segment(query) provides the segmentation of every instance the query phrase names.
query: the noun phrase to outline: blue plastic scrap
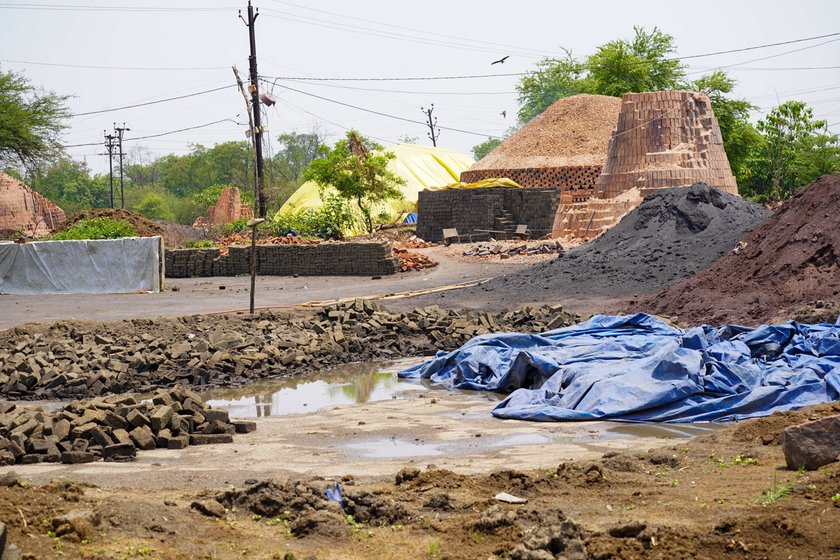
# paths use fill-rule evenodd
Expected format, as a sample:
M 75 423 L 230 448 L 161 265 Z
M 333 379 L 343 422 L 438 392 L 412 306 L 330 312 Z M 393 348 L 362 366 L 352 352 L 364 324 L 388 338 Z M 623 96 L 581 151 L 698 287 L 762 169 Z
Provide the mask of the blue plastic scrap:
M 340 488 L 338 483 L 335 483 L 333 487 L 326 487 L 325 494 L 328 500 L 334 501 L 338 503 L 341 508 L 344 509 L 343 495 Z
M 491 411 L 496 417 L 542 421 L 608 420 L 634 422 L 687 422 L 726 421 L 757 417 L 840 399 L 840 323 L 808 325 L 794 322 L 754 328 L 733 325 L 697 327 L 685 330 L 670 325 L 651 315 L 641 313 L 627 316 L 594 316 L 585 322 L 540 334 L 506 333 L 477 336 L 453 352 L 439 352 L 435 358 L 402 371 L 400 378 L 425 378 L 451 388 L 511 393 Z

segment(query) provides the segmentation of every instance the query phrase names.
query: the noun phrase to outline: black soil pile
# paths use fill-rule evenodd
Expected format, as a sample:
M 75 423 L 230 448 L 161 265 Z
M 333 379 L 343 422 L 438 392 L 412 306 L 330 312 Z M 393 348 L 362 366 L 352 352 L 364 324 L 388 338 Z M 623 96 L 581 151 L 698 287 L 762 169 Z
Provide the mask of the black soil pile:
M 688 187 L 661 190 L 646 197 L 640 206 L 626 216 L 614 227 L 593 241 L 570 251 L 554 260 L 544 262 L 519 272 L 493 280 L 475 289 L 476 293 L 492 292 L 501 304 L 511 307 L 523 302 L 552 301 L 558 298 L 597 296 L 618 297 L 654 291 L 679 281 L 704 268 L 735 247 L 742 238 L 770 215 L 770 211 L 755 203 L 699 183 Z
M 56 232 L 60 232 L 65 231 L 78 222 L 84 220 L 96 218 L 110 218 L 114 220 L 123 220 L 128 222 L 136 231 L 138 236 L 142 237 L 157 236 L 162 234 L 163 229 L 152 221 L 140 214 L 120 209 L 93 209 L 79 212 L 67 219 Z
M 735 252 L 722 258 L 705 271 L 642 302 L 643 310 L 674 316 L 687 323 L 740 323 L 750 325 L 789 319 L 803 308 L 836 309 L 835 303 L 840 300 L 840 174 L 825 176 L 810 184 L 782 206 L 774 215 L 749 235 Z

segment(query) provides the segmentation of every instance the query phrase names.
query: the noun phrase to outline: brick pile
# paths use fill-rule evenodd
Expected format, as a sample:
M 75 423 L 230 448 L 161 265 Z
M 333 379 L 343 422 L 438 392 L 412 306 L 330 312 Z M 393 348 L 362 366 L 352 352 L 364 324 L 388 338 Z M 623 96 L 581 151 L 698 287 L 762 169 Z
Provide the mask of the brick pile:
M 181 385 L 170 391 L 158 390 L 149 402 L 130 395 L 117 395 L 86 401 L 76 401 L 53 413 L 33 408 L 21 407 L 9 402 L 0 403 L 0 465 L 44 463 L 87 463 L 102 459 L 106 461 L 129 461 L 135 459 L 137 450 L 149 450 L 158 448 L 182 449 L 188 446 L 233 442 L 233 433 L 248 433 L 257 428 L 252 421 L 231 422 L 226 411 L 213 409 L 205 404 L 199 395 Z
M 0 172 L 0 231 L 21 232 L 27 235 L 42 235 L 50 232 L 57 228 L 66 218 L 64 211 L 53 203 L 21 182 L 4 173 Z
M 617 223 L 633 206 L 633 200 L 619 199 L 621 195 L 636 188 L 638 195 L 633 197 L 637 206 L 643 197 L 658 190 L 689 185 L 701 182 L 734 195 L 738 195 L 736 182 L 729 165 L 723 146 L 722 137 L 708 97 L 705 93 L 682 91 L 661 91 L 644 93 L 627 93 L 622 99 L 616 127 L 610 140 L 608 156 L 596 183 L 592 199 L 580 206 L 567 205 L 560 209 L 553 235 L 592 239 Z
M 220 196 L 215 205 L 208 207 L 205 215 L 196 219 L 193 225 L 194 228 L 205 228 L 210 226 L 230 223 L 243 218 L 251 218 L 253 215 L 253 209 L 242 203 L 239 189 L 235 187 L 225 187 L 221 192 Z
M 257 274 L 262 275 L 290 276 L 295 275 L 387 275 L 396 273 L 401 263 L 392 255 L 390 243 L 319 243 L 308 244 L 258 245 L 257 250 Z M 250 247 L 240 246 L 229 246 L 225 255 L 220 249 L 177 249 L 165 251 L 165 268 L 167 277 L 180 278 L 246 275 L 250 273 Z
M 28 325 L 0 333 L 0 396 L 16 399 L 76 399 L 131 391 L 150 392 L 158 388 L 184 384 L 196 387 L 233 386 L 251 381 L 316 372 L 345 363 L 427 355 L 439 349 L 454 350 L 475 335 L 509 331 L 540 332 L 574 323 L 578 318 L 562 311 L 560 306 L 527 307 L 517 311 L 500 313 L 463 312 L 432 306 L 395 314 L 371 301 L 357 300 L 303 313 L 265 313 L 254 316 L 199 316 L 176 319 L 137 319 L 99 325 L 58 323 L 36 334 Z

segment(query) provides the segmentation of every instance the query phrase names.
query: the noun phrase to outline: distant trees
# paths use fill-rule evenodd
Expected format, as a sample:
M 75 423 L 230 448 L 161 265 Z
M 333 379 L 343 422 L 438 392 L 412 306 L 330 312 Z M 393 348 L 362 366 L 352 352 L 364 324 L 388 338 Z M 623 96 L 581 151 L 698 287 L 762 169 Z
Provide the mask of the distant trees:
M 59 135 L 65 127 L 64 120 L 70 115 L 66 105 L 67 97 L 44 91 L 33 86 L 23 76 L 10 72 L 0 72 L 0 166 L 17 165 L 33 168 L 60 153 Z
M 493 138 L 488 138 L 487 140 L 475 146 L 471 150 L 476 161 L 482 159 L 503 142 L 503 139 Z

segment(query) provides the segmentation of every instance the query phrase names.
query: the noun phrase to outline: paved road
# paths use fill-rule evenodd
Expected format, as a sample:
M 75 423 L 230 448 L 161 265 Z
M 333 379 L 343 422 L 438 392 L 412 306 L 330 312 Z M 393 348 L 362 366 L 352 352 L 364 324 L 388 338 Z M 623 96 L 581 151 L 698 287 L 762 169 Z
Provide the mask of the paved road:
M 66 319 L 93 320 L 115 320 L 142 317 L 175 316 L 243 309 L 248 307 L 250 279 L 246 277 L 216 277 L 192 279 L 171 279 L 166 281 L 166 290 L 158 294 L 96 294 L 20 296 L 0 295 L 0 330 L 30 322 L 50 322 Z M 529 265 L 520 263 L 512 264 L 479 260 L 464 262 L 446 255 L 442 247 L 419 250 L 441 263 L 438 267 L 417 272 L 386 276 L 379 280 L 373 280 L 369 277 L 259 277 L 257 281 L 256 306 L 289 306 L 315 300 L 325 300 L 419 290 L 468 282 L 500 275 Z

